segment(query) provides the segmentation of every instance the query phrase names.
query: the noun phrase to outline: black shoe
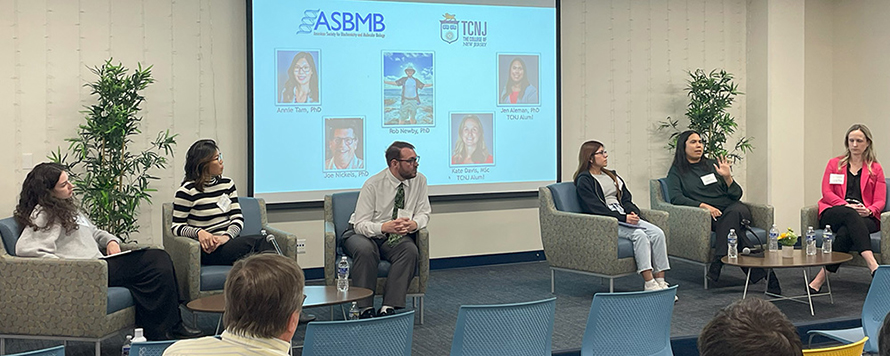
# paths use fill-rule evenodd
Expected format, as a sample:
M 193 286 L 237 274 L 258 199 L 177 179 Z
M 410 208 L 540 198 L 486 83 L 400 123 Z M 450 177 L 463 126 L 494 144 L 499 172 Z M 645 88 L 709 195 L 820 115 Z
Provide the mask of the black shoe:
M 814 289 L 808 285 L 807 287 L 809 291 L 810 295 L 813 295 L 821 293 L 821 286 L 818 290 Z
M 316 320 L 317 318 L 314 314 L 302 313 L 300 315 L 299 324 L 305 324 Z
M 377 314 L 374 308 L 373 307 L 369 307 L 361 312 L 359 316 L 359 319 L 366 319 L 373 318 L 377 316 Z
M 709 269 L 707 274 L 707 278 L 714 282 L 718 282 L 723 266 L 723 262 L 718 258 L 710 264 Z
M 870 273 L 873 280 L 875 273 L 875 271 L 877 270 L 874 270 Z
M 782 294 L 782 290 L 778 279 L 776 275 L 771 271 L 769 275 L 767 288 L 767 292 L 773 294 L 777 295 L 781 295 Z
M 203 334 L 201 330 L 195 329 L 188 326 L 181 322 L 166 332 L 167 339 L 183 339 L 196 338 L 202 336 Z
M 392 315 L 396 314 L 395 313 L 395 308 L 389 308 L 384 311 L 382 307 L 381 310 L 377 312 L 377 316 L 380 317 Z

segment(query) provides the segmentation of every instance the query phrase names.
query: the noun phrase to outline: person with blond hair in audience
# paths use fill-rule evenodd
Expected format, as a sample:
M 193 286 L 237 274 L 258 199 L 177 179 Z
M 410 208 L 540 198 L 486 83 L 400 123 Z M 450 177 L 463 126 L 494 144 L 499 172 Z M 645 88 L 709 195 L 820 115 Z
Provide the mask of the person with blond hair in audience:
M 236 262 L 228 274 L 224 289 L 225 297 L 225 311 L 222 318 L 227 329 L 217 338 L 213 336 L 177 342 L 164 351 L 164 356 L 207 355 L 238 356 L 289 355 L 291 347 L 291 341 L 298 325 L 303 302 L 304 276 L 300 266 L 292 259 L 274 254 L 259 254 L 249 256 Z

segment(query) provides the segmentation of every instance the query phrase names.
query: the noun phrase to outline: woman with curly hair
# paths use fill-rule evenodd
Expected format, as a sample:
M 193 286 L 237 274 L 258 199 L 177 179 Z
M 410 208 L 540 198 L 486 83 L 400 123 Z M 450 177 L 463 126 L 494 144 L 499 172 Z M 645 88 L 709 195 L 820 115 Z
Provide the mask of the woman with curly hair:
M 64 166 L 54 163 L 40 163 L 29 173 L 23 183 L 19 201 L 14 213 L 14 218 L 22 230 L 15 247 L 17 256 L 59 259 L 97 259 L 103 256 L 102 248 L 109 256 L 121 252 L 120 239 L 109 233 L 96 227 L 78 208 L 73 196 L 73 187 Z M 171 259 L 163 249 L 144 249 L 106 259 L 108 270 L 108 287 L 124 287 L 130 290 L 136 307 L 136 324 L 144 328 L 147 339 L 157 340 L 200 336 L 201 332 L 185 326 L 182 322 L 179 309 L 179 291 Z

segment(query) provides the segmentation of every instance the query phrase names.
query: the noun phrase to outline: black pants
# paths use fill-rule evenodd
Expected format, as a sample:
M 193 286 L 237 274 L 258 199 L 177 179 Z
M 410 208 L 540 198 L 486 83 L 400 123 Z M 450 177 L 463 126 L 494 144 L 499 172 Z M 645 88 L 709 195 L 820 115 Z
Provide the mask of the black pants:
M 248 235 L 230 239 L 229 241 L 219 247 L 211 253 L 207 253 L 201 250 L 201 263 L 204 265 L 231 265 L 236 261 L 250 254 L 265 251 L 274 251 L 274 246 L 261 235 Z
M 181 316 L 179 308 L 179 291 L 172 261 L 169 256 L 164 250 L 156 249 L 136 251 L 107 259 L 108 273 L 108 286 L 113 287 L 124 287 L 130 290 L 134 300 L 136 312 L 135 317 L 136 324 L 144 329 L 145 337 L 150 340 L 162 340 L 166 338 L 166 332 L 181 322 Z
M 862 217 L 853 209 L 846 206 L 834 206 L 823 211 L 820 216 L 819 221 L 819 227 L 824 229 L 825 225 L 830 225 L 834 234 L 834 240 L 832 244 L 833 251 L 844 252 L 855 251 L 859 252 L 868 251 L 872 251 L 870 238 L 869 235 L 880 230 L 880 227 L 877 220 L 871 217 Z M 826 266 L 826 270 L 832 272 L 836 272 L 840 265 L 835 264 Z
M 416 233 L 404 235 L 393 247 L 386 243 L 387 238 L 372 239 L 357 233 L 351 228 L 344 232 L 343 250 L 353 258 L 353 264 L 350 269 L 350 273 L 354 286 L 376 290 L 377 283 L 378 265 L 381 258 L 392 263 L 389 271 L 384 289 L 383 305 L 401 308 L 405 307 L 408 284 L 414 276 L 419 254 L 415 241 Z M 373 307 L 373 295 L 357 302 L 359 308 Z
M 711 230 L 716 233 L 715 260 L 727 255 L 728 249 L 727 239 L 730 229 L 735 229 L 738 239 L 738 249 L 740 250 L 745 247 L 755 247 L 748 239 L 744 226 L 741 224 L 742 220 L 752 220 L 752 215 L 747 206 L 740 202 L 735 202 L 722 211 L 722 215 L 712 222 Z

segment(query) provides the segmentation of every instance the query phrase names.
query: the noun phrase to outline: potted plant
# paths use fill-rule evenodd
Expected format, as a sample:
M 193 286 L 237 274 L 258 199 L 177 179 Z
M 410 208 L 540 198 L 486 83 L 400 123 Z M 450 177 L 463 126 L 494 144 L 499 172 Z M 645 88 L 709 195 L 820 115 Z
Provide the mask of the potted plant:
M 140 131 L 139 126 L 142 119 L 139 115 L 140 105 L 146 99 L 139 93 L 154 81 L 151 75 L 151 66 L 144 69 L 140 63 L 132 75 L 121 63 L 113 64 L 109 58 L 103 65 L 89 69 L 98 77 L 95 82 L 85 84 L 97 98 L 97 102 L 87 106 L 81 113 L 85 115 L 86 122 L 79 125 L 77 137 L 66 139 L 70 143 L 67 154 L 62 155 L 60 148 L 49 157 L 52 161 L 68 166 L 72 173 L 72 179 L 82 208 L 96 226 L 117 236 L 126 242 L 132 242 L 130 234 L 138 231 L 139 227 L 137 218 L 140 204 L 144 201 L 150 203 L 151 193 L 157 190 L 150 187 L 150 181 L 158 178 L 150 174 L 151 169 L 166 169 L 167 157 L 172 155 L 176 135 L 171 135 L 169 130 L 159 132 L 148 149 L 140 151 L 133 150 L 132 145 Z
M 689 99 L 685 116 L 689 119 L 688 129 L 694 130 L 700 133 L 704 147 L 704 151 L 710 158 L 721 157 L 727 157 L 733 160 L 741 160 L 745 153 L 753 149 L 750 138 L 740 137 L 730 151 L 724 147 L 729 137 L 734 133 L 738 125 L 728 110 L 734 102 L 736 96 L 745 94 L 738 91 L 738 85 L 732 82 L 733 75 L 723 70 L 713 70 L 707 74 L 700 68 L 688 73 L 689 77 L 685 90 Z M 659 122 L 659 130 L 673 130 L 669 139 L 668 148 L 673 151 L 677 144 L 676 140 L 680 132 L 679 121 L 668 117 L 665 121 Z
M 794 245 L 798 242 L 798 236 L 794 233 L 793 229 L 789 227 L 786 232 L 784 232 L 778 236 L 778 242 L 781 247 L 782 255 L 783 258 L 793 258 Z

